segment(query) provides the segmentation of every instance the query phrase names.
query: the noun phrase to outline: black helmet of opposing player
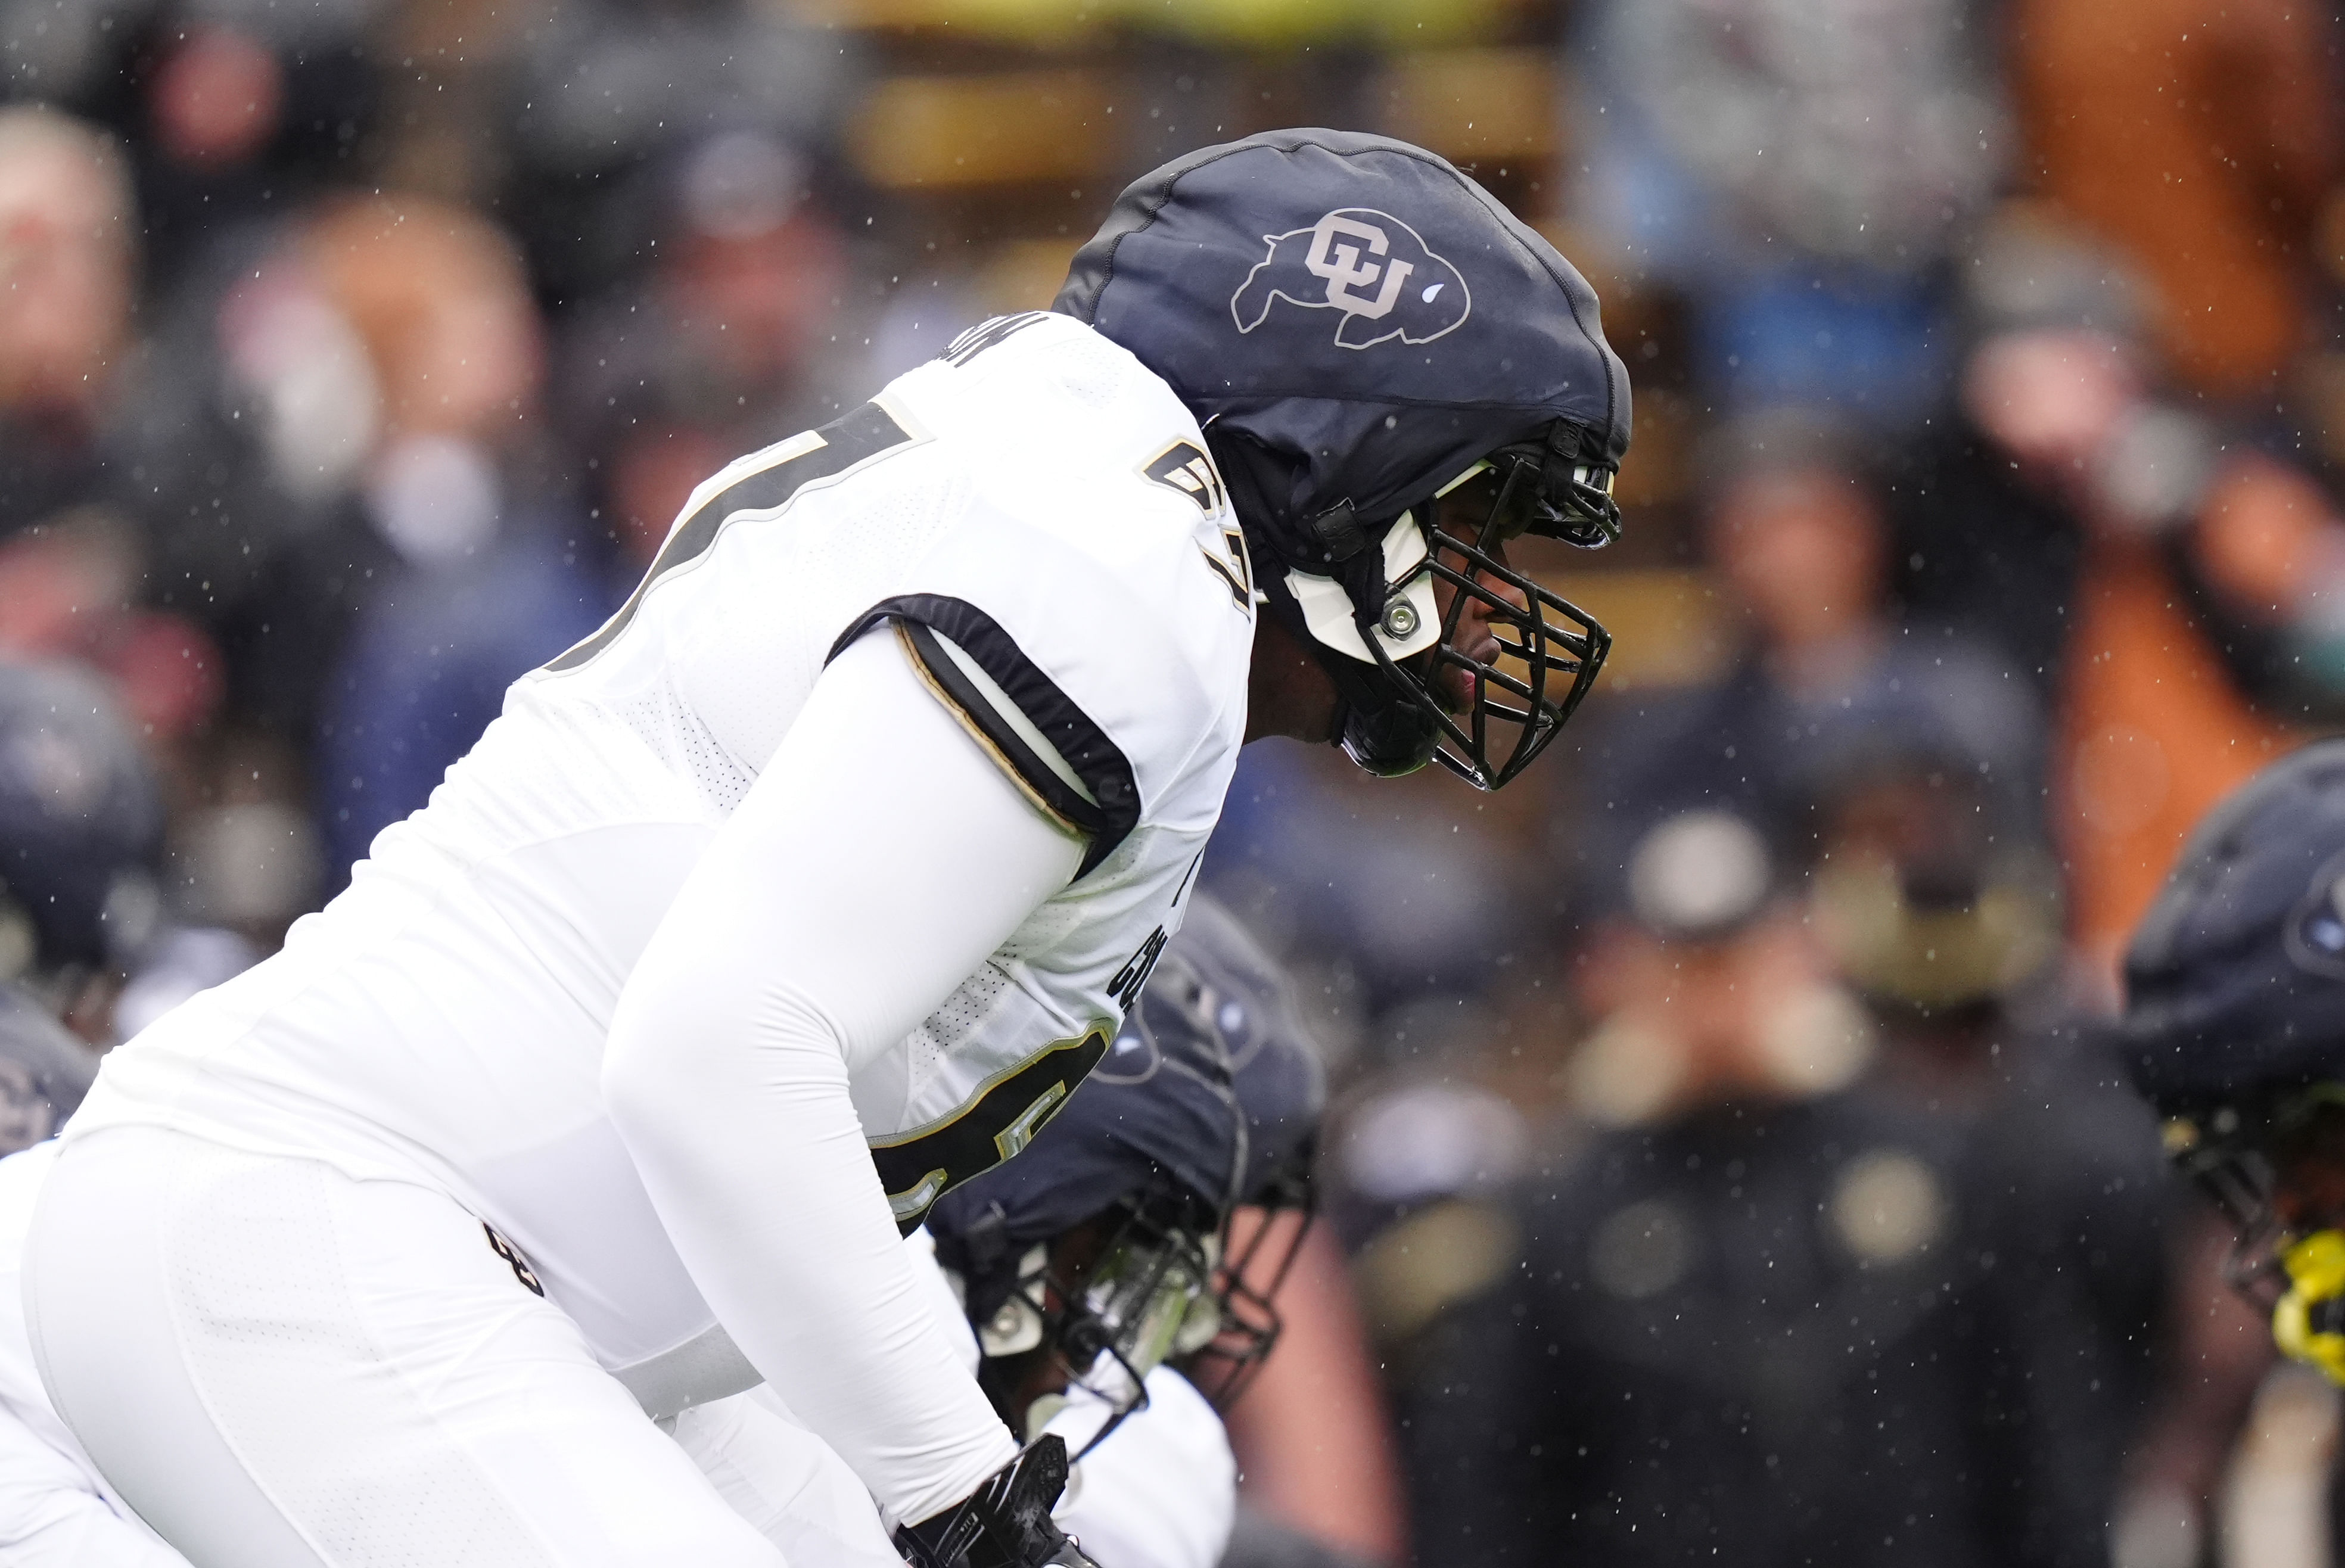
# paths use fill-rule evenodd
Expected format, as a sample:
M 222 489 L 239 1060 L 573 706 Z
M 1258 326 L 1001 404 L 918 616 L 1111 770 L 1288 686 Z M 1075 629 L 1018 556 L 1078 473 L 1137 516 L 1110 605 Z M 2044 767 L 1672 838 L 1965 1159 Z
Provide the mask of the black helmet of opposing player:
M 1091 324 L 1168 381 L 1198 419 L 1259 570 L 1258 596 L 1327 670 L 1343 703 L 1337 740 L 1355 763 L 1379 776 L 1407 773 L 1436 757 L 1476 786 L 1493 790 L 1515 777 L 1553 740 L 1596 679 L 1610 641 L 1597 621 L 1505 561 L 1505 544 L 1526 533 L 1599 547 L 1620 530 L 1612 485 L 1631 433 L 1628 376 L 1602 336 L 1596 295 L 1569 262 L 1464 174 L 1429 152 L 1387 138 L 1313 128 L 1271 132 L 1190 154 L 1131 185 L 1077 259 L 1054 308 Z
M 156 874 L 161 848 L 164 810 L 153 769 L 105 683 L 76 665 L 0 660 L 0 980 L 29 985 L 51 1003 L 92 971 L 126 961 L 152 931 L 160 907 Z
M 1112 1416 L 1091 1444 L 1145 1401 L 1145 1375 L 1172 1361 L 1215 1403 L 1226 1409 L 1266 1356 L 1281 1328 L 1274 1299 L 1311 1220 L 1308 1173 L 1311 1146 L 1325 1098 L 1324 1077 L 1280 973 L 1226 911 L 1200 895 L 1107 1057 L 1026 1151 L 941 1198 L 927 1216 L 941 1263 L 958 1278 L 984 1355 L 980 1380 L 1015 1429 L 1030 1437 L 1060 1405 L 1063 1384 L 1079 1381 L 1108 1403 Z
M 2215 809 L 2194 834 L 2127 952 L 2123 1045 L 2134 1083 L 2162 1114 L 2168 1158 L 2216 1201 L 2237 1227 L 2231 1281 L 2270 1314 L 2279 1347 L 2345 1384 L 2345 741 L 2311 744 L 2266 769 Z

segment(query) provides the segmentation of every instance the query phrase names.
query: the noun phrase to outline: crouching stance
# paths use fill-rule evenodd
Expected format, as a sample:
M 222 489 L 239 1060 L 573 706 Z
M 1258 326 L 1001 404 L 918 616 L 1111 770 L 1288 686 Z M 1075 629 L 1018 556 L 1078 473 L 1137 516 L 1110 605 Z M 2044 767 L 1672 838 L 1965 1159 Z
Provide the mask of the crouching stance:
M 1526 531 L 1595 544 L 1618 528 L 1609 488 L 1628 437 L 1627 386 L 1586 284 L 1554 250 L 1448 165 L 1400 143 L 1309 130 L 1195 153 L 1136 185 L 1079 260 L 1059 311 L 989 321 L 833 423 L 738 460 L 698 487 L 635 595 L 598 633 L 526 678 L 422 811 L 381 835 L 344 893 L 256 969 L 182 1006 L 111 1057 L 66 1138 L 27 1239 L 25 1302 L 43 1380 L 61 1416 L 123 1499 L 198 1566 L 773 1564 L 782 1559 L 652 1420 L 764 1383 L 861 1479 L 889 1527 L 937 1559 L 1030 1563 L 1058 1557 L 1049 1449 L 1024 1453 L 930 1309 L 899 1239 L 950 1189 L 1022 1150 L 1102 1057 L 1173 931 L 1243 741 L 1271 733 L 1335 741 L 1377 774 L 1440 761 L 1478 786 L 1501 785 L 1552 742 L 1602 659 L 1601 629 L 1508 564 L 1507 541 Z
M 1214 1568 L 1226 1544 L 1234 1505 L 1235 1467 L 1217 1415 L 1277 1338 L 1275 1291 L 1307 1221 L 1307 1157 L 1323 1096 L 1321 1075 L 1278 974 L 1226 912 L 1203 896 L 1101 1069 L 1021 1162 L 980 1177 L 937 1205 L 929 1220 L 959 1266 L 948 1281 L 927 1228 L 904 1243 L 958 1351 L 1018 1431 L 1059 1436 L 1076 1459 L 1054 1519 L 1121 1568 Z M 17 1302 L 23 1233 L 56 1149 L 47 1143 L 0 1161 L 0 1560 L 26 1568 L 173 1568 L 185 1563 L 117 1498 L 49 1406 L 35 1373 Z M 798 1568 L 891 1568 L 899 1560 L 861 1482 L 763 1388 L 679 1412 L 663 1424 L 726 1502 Z M 1232 1257 L 1226 1239 L 1242 1224 L 1249 1239 Z

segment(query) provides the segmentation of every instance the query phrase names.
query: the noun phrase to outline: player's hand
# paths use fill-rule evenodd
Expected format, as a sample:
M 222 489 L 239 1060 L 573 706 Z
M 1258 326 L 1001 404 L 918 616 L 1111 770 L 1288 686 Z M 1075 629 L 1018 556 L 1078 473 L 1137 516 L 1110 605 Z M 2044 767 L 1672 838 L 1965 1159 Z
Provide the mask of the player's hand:
M 1053 1433 L 1036 1439 L 959 1505 L 896 1533 L 895 1544 L 915 1568 L 1098 1568 L 1052 1520 L 1051 1511 L 1065 1488 L 1069 1467 L 1064 1442 Z

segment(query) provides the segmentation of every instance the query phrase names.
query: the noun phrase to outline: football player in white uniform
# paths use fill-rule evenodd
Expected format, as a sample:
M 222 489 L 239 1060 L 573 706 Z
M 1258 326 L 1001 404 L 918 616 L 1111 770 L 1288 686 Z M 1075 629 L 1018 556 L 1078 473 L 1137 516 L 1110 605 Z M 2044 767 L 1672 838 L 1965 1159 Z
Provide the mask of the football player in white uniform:
M 1120 1568 L 1215 1568 L 1226 1545 L 1234 1508 L 1235 1462 L 1217 1415 L 1276 1340 L 1275 1290 L 1307 1223 L 1308 1148 L 1324 1099 L 1324 1080 L 1282 977 L 1226 910 L 1202 895 L 1073 1114 L 1054 1120 L 1018 1166 L 999 1167 L 944 1198 L 906 1244 L 959 1355 L 1017 1431 L 1058 1432 L 1077 1454 L 1055 1520 Z M 185 1563 L 117 1498 L 47 1403 L 33 1367 L 17 1289 L 25 1229 L 57 1147 L 47 1141 L 0 1161 L 0 1561 L 25 1568 L 180 1568 Z M 898 1561 L 867 1492 L 842 1462 L 758 1390 L 681 1411 L 667 1429 L 728 1503 L 800 1568 L 892 1568 Z M 0 1058 L 46 1047 L 45 1018 L 0 1009 Z M 1270 1210 L 1247 1252 L 1221 1268 L 1237 1201 Z M 958 1269 L 940 1273 L 929 1227 L 943 1238 Z
M 346 891 L 256 969 L 182 1006 L 111 1057 L 66 1137 L 27 1238 L 24 1300 L 43 1380 L 61 1415 L 119 1494 L 200 1568 L 314 1568 L 318 1564 L 773 1564 L 782 1559 L 650 1420 L 762 1381 L 853 1468 L 916 1559 L 975 1568 L 1071 1558 L 1046 1512 L 1065 1462 L 1054 1438 L 1022 1451 L 942 1333 L 897 1239 L 949 1187 L 1021 1149 L 1103 1054 L 1172 928 L 1243 742 L 1267 733 L 1335 740 L 1372 772 L 1403 772 L 1435 757 L 1484 788 L 1504 784 L 1550 742 L 1601 663 L 1601 629 L 1507 565 L 1503 541 L 1526 529 L 1595 544 L 1618 528 L 1609 489 L 1629 429 L 1627 388 L 1586 283 L 1551 248 L 1446 162 L 1383 138 L 1301 130 L 1197 152 L 1136 183 L 1081 254 L 1055 312 L 989 321 L 832 424 L 739 460 L 697 489 L 639 590 L 598 634 L 513 685 L 502 713 L 419 814 L 381 835 Z

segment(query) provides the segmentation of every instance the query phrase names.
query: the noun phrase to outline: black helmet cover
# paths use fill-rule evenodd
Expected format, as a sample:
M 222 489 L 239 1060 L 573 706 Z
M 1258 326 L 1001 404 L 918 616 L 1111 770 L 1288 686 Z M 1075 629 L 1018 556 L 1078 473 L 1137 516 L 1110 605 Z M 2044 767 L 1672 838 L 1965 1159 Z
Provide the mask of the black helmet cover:
M 1033 1412 L 1013 1411 L 1017 1356 L 1050 1343 L 1079 1381 L 1102 1351 L 1111 1351 L 1127 1376 L 1091 1387 L 1116 1412 L 1091 1443 L 1145 1401 L 1145 1370 L 1165 1353 L 1180 1355 L 1203 1392 L 1223 1403 L 1235 1398 L 1279 1336 L 1275 1295 L 1309 1226 L 1308 1156 L 1325 1100 L 1325 1077 L 1282 974 L 1226 910 L 1198 895 L 1181 933 L 1169 945 L 1110 1054 L 1025 1151 L 939 1199 L 926 1217 L 941 1263 L 957 1276 L 988 1360 L 980 1378 L 1013 1425 L 1031 1425 Z M 1079 1279 L 1052 1282 L 1051 1243 L 1092 1219 L 1107 1220 L 1106 1239 Z M 1243 1203 L 1294 1212 L 1233 1237 L 1232 1214 Z M 1195 1310 L 1202 1293 L 1212 1295 L 1211 1310 Z
M 1241 498 L 1240 519 L 1288 565 L 1328 570 L 1354 528 L 1371 535 L 1495 450 L 1545 438 L 1564 420 L 1584 461 L 1616 467 L 1629 446 L 1631 419 L 1628 374 L 1602 336 L 1596 294 L 1572 265 L 1470 178 L 1436 155 L 1391 138 L 1325 129 L 1285 129 L 1200 149 L 1142 177 L 1121 195 L 1102 228 L 1080 252 L 1053 309 L 1090 323 L 1167 381 L 1214 438 L 1218 457 L 1236 434 L 1273 460 L 1241 461 L 1226 478 Z
M 1204 895 L 1195 902 L 1106 1057 L 1024 1151 L 939 1199 L 926 1221 L 948 1266 L 983 1271 L 993 1262 L 1059 1234 L 1128 1198 L 1162 1171 L 1216 1213 L 1251 1199 L 1315 1133 L 1325 1096 L 1324 1071 L 1304 1029 L 1285 979 L 1232 914 Z
M 1378 774 L 1406 773 L 1435 756 L 1480 788 L 1497 788 L 1551 741 L 1592 683 L 1609 640 L 1590 617 L 1510 569 L 1493 547 L 1520 531 L 1595 546 L 1619 531 L 1610 484 L 1630 438 L 1627 372 L 1603 339 L 1595 293 L 1570 263 L 1468 177 L 1435 155 L 1394 139 L 1319 128 L 1270 132 L 1189 154 L 1133 183 L 1077 258 L 1053 309 L 1086 321 L 1164 379 L 1199 420 L 1250 543 L 1273 562 L 1260 584 L 1272 612 L 1311 648 L 1343 698 L 1339 742 L 1358 764 Z M 1498 471 L 1488 522 L 1474 541 L 1434 539 L 1426 503 L 1484 461 Z M 1476 599 L 1505 645 L 1496 661 L 1455 645 L 1460 610 Z M 1497 761 L 1486 723 L 1494 716 L 1516 730 L 1513 751 Z M 1329 617 L 1313 579 L 1338 582 L 1350 614 Z M 1436 619 L 1433 580 L 1452 588 L 1450 609 Z M 1416 540 L 1398 525 L 1406 513 L 1418 519 Z
M 2311 744 L 2265 769 L 2216 807 L 2194 832 L 2160 895 L 2137 929 L 2127 956 L 2123 1047 L 2137 1087 L 2167 1115 L 2189 1114 L 2218 1106 L 2271 1099 L 2325 1080 L 2345 1081 L 2345 740 Z

